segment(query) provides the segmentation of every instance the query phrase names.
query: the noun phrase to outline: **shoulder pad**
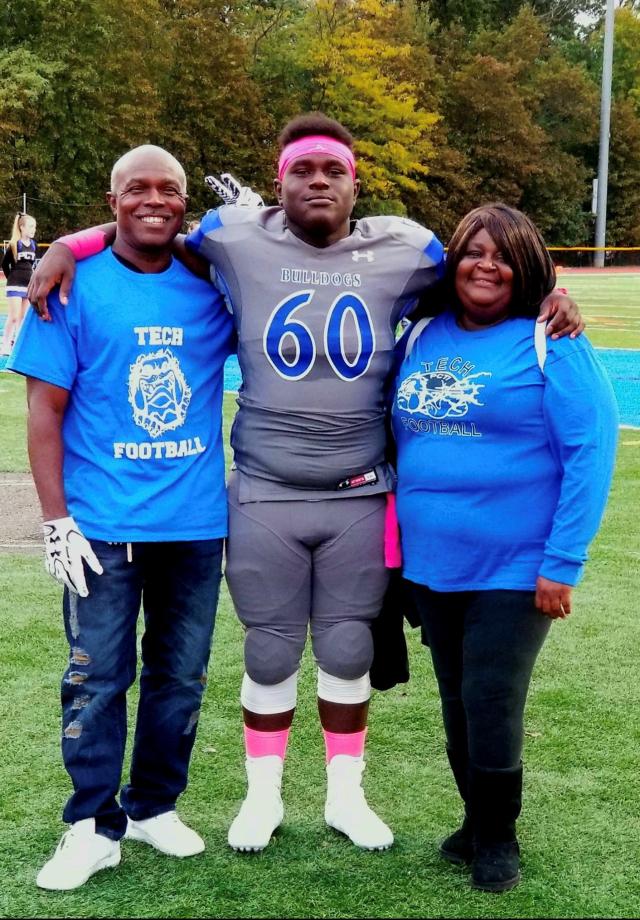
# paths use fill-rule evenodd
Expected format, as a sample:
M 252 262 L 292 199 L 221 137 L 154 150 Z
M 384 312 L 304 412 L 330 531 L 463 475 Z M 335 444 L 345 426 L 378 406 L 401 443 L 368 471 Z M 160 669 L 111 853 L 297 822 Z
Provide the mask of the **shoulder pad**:
M 376 216 L 363 219 L 357 222 L 364 236 L 385 234 L 416 249 L 423 251 L 428 248 L 436 237 L 433 232 L 420 224 L 408 218 L 397 216 Z
M 200 228 L 204 236 L 224 227 L 247 225 L 259 225 L 264 226 L 272 221 L 274 214 L 279 215 L 283 212 L 277 207 L 241 207 L 234 205 L 223 205 L 207 212 L 201 221 Z

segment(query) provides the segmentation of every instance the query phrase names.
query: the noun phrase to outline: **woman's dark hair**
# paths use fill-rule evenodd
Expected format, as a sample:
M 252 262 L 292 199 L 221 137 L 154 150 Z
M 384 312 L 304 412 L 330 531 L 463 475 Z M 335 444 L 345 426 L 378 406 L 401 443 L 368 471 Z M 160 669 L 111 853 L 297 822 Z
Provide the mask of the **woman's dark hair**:
M 483 228 L 487 232 L 513 271 L 513 290 L 509 311 L 510 315 L 533 317 L 538 315 L 540 304 L 555 286 L 556 278 L 555 269 L 540 232 L 525 214 L 503 203 L 498 202 L 483 205 L 471 211 L 460 221 L 449 243 L 446 261 L 444 283 L 450 303 L 457 303 L 455 288 L 455 279 L 457 268 L 466 251 L 470 239 Z
M 352 135 L 342 124 L 320 112 L 315 111 L 296 116 L 285 125 L 279 136 L 278 141 L 280 150 L 290 143 L 305 137 L 315 135 L 324 135 L 337 139 L 352 149 L 354 141 Z

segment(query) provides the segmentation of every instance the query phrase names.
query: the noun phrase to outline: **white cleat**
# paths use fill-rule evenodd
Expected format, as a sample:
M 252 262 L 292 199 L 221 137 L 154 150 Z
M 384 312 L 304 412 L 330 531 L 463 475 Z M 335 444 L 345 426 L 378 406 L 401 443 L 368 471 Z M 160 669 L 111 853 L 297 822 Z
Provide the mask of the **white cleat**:
M 239 812 L 229 828 L 228 837 L 229 846 L 239 852 L 259 852 L 267 846 L 276 828 L 282 823 L 284 811 L 281 795 L 281 787 L 283 767 L 283 760 L 275 754 L 263 757 L 246 759 L 246 769 L 248 781 L 248 790 Z
M 346 755 L 335 755 L 327 766 L 327 797 L 325 805 L 325 820 L 327 825 L 344 834 L 358 847 L 368 850 L 385 850 L 392 846 L 394 839 L 392 831 L 373 811 L 367 803 L 361 785 L 361 780 L 365 765 L 362 757 L 354 757 Z
M 145 842 L 166 855 L 183 858 L 199 854 L 205 850 L 205 844 L 202 838 L 193 830 L 183 823 L 173 809 L 154 817 L 140 821 L 128 820 L 125 838 Z
M 89 818 L 74 823 L 63 835 L 53 856 L 42 868 L 36 878 L 36 884 L 42 889 L 65 891 L 80 887 L 94 874 L 103 869 L 116 866 L 121 862 L 120 843 L 95 832 L 95 818 Z

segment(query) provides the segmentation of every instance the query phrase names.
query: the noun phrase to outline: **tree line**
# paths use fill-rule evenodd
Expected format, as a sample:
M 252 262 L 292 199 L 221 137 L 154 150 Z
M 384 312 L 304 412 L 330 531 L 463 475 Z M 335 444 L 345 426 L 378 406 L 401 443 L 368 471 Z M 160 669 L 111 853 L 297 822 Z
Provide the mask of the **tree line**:
M 0 206 L 6 234 L 26 192 L 28 211 L 36 216 L 42 240 L 110 216 L 103 199 L 113 161 L 129 147 L 149 141 L 166 147 L 184 163 L 190 186 L 190 217 L 218 204 L 202 182 L 206 174 L 230 171 L 271 200 L 277 135 L 288 117 L 317 108 L 342 121 L 355 134 L 363 189 L 358 213 L 401 213 L 427 224 L 446 240 L 463 213 L 482 201 L 501 199 L 526 211 L 536 220 L 550 245 L 587 245 L 593 240 L 592 181 L 597 172 L 604 3 L 592 0 L 246 0 L 6 0 L 0 18 Z M 616 10 L 607 233 L 608 245 L 640 246 L 640 2 L 624 0 Z

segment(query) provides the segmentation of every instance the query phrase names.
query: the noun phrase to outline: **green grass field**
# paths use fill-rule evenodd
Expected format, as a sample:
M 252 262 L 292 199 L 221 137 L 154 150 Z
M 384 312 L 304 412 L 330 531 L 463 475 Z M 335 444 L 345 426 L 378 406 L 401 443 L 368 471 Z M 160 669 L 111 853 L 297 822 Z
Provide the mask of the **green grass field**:
M 575 272 L 566 272 L 558 274 L 558 284 L 567 288 L 572 297 L 577 301 L 586 320 L 588 335 L 594 346 L 608 348 L 625 348 L 640 349 L 640 272 L 618 273 L 582 274 Z
M 323 825 L 323 746 L 315 709 L 315 673 L 309 655 L 305 656 L 284 782 L 285 823 L 262 855 L 237 855 L 226 847 L 226 831 L 245 790 L 238 692 L 243 669 L 241 632 L 224 589 L 219 611 L 209 685 L 194 754 L 190 786 L 180 805 L 181 814 L 206 838 L 207 852 L 189 861 L 172 860 L 141 844 L 125 841 L 121 866 L 98 874 L 75 893 L 45 893 L 34 887 L 35 871 L 52 852 L 63 829 L 59 812 L 70 789 L 59 755 L 58 686 L 67 655 L 59 610 L 61 591 L 44 572 L 40 556 L 0 555 L 0 660 L 2 664 L 0 799 L 0 917 L 437 918 L 640 917 L 640 814 L 638 808 L 638 747 L 640 739 L 640 622 L 637 615 L 639 576 L 640 431 L 622 430 L 612 497 L 569 621 L 555 623 L 535 673 L 526 719 L 524 812 L 518 826 L 523 850 L 523 882 L 502 897 L 471 891 L 466 872 L 440 860 L 436 841 L 455 826 L 461 813 L 445 759 L 437 693 L 428 655 L 410 631 L 411 682 L 372 699 L 365 788 L 371 803 L 394 828 L 397 844 L 387 853 L 363 853 Z M 615 302 L 608 300 L 609 280 L 571 275 L 569 287 L 585 310 L 593 343 L 610 347 L 639 346 L 640 276 L 619 278 L 629 298 L 625 305 L 616 285 Z M 19 378 L 0 373 L 0 472 L 27 470 L 24 436 L 24 384 Z M 624 325 L 615 341 L 598 339 L 614 332 L 607 321 L 624 312 Z M 225 400 L 226 429 L 233 415 L 233 398 Z

